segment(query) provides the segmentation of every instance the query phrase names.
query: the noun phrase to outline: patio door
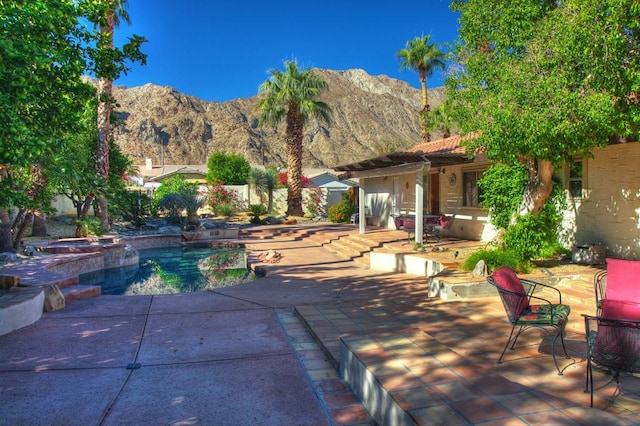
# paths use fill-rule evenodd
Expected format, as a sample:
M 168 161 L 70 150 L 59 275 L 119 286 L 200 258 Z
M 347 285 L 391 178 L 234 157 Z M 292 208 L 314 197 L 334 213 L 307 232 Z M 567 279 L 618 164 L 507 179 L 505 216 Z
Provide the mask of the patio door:
M 428 186 L 424 186 L 428 189 L 428 193 L 426 199 L 427 206 L 425 210 L 430 214 L 441 213 L 440 204 L 440 173 L 429 173 L 429 179 Z

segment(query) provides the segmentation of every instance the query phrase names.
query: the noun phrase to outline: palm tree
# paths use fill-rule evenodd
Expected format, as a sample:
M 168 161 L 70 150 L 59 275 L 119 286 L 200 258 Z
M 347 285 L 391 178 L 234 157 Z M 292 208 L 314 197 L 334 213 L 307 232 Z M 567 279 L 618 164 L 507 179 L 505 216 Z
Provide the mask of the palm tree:
M 287 214 L 294 216 L 303 216 L 302 201 L 302 161 L 303 147 L 302 143 L 304 126 L 312 117 L 329 124 L 331 120 L 331 110 L 328 104 L 317 99 L 324 90 L 328 90 L 328 85 L 323 79 L 314 74 L 312 70 L 300 70 L 296 61 L 284 61 L 285 71 L 270 70 L 271 77 L 260 85 L 259 92 L 266 95 L 259 100 L 256 108 L 260 113 L 260 123 L 274 126 L 281 122 L 286 120 L 286 132 L 285 137 L 287 149 L 288 208 Z
M 422 99 L 421 121 L 422 137 L 424 141 L 430 141 L 430 137 L 425 120 L 425 115 L 429 110 L 427 84 L 426 84 L 427 78 L 431 77 L 436 68 L 445 69 L 445 53 L 439 49 L 439 45 L 436 43 L 429 44 L 430 38 L 430 34 L 422 37 L 417 37 L 413 40 L 408 41 L 405 48 L 398 51 L 396 55 L 401 62 L 400 69 L 410 69 L 418 71 L 421 83 Z
M 278 184 L 278 173 L 274 168 L 269 168 L 265 170 L 263 184 L 263 189 L 267 192 L 268 196 L 268 202 L 267 213 L 271 214 L 273 206 L 273 193 L 276 188 Z
M 98 138 L 98 145 L 96 151 L 96 171 L 105 184 L 108 182 L 109 170 L 109 141 L 111 137 L 111 114 L 114 104 L 112 97 L 113 80 L 110 75 L 99 75 L 97 91 L 98 97 L 97 116 Z M 99 49 L 112 50 L 114 45 L 113 36 L 114 29 L 118 27 L 121 19 L 130 24 L 129 16 L 126 10 L 128 0 L 104 0 L 99 21 L 100 42 L 98 44 Z M 110 229 L 108 218 L 108 204 L 106 196 L 103 194 L 98 196 L 99 216 L 102 228 L 106 230 Z
M 251 189 L 253 188 L 254 191 L 260 195 L 260 203 L 263 203 L 263 191 L 262 189 L 264 185 L 265 172 L 262 168 L 252 167 L 249 171 L 247 178 L 247 182 L 249 187 L 248 196 L 248 205 L 252 204 L 251 203 Z
M 425 117 L 428 131 L 430 132 L 436 129 L 441 130 L 443 138 L 447 138 L 451 136 L 452 131 L 459 132 L 459 126 L 454 121 L 452 117 L 451 110 L 452 105 L 448 102 L 445 102 L 434 109 L 428 111 Z

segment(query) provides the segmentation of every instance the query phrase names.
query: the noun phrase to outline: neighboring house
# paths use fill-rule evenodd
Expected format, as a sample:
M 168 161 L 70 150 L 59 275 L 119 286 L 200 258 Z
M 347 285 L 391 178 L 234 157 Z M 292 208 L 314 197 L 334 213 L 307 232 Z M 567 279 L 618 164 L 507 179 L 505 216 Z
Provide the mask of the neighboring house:
M 490 165 L 484 155 L 476 155 L 472 161 L 460 145 L 461 139 L 458 135 L 448 138 L 418 145 L 405 152 L 392 154 L 337 167 L 342 177 L 358 178 L 360 182 L 360 214 L 363 218 L 367 209 L 377 218 L 381 227 L 394 228 L 393 216 L 404 214 L 442 213 L 454 217 L 449 235 L 464 239 L 489 241 L 496 236 L 496 231 L 489 221 L 488 213 L 481 207 L 477 180 Z M 566 188 L 569 208 L 564 215 L 562 241 L 569 249 L 572 245 L 599 244 L 606 246 L 608 255 L 626 259 L 640 258 L 640 161 L 640 143 L 611 144 L 604 149 L 594 149 L 592 158 L 581 159 L 556 171 L 556 176 Z M 422 242 L 420 229 L 416 229 L 417 241 Z M 360 232 L 365 233 L 365 227 L 361 219 Z
M 188 181 L 206 184 L 207 164 L 199 165 L 172 165 L 154 166 L 148 159 L 145 164 L 137 166 L 138 170 L 136 182 L 143 181 L 150 195 L 165 180 L 178 174 L 183 176 Z M 352 187 L 357 187 L 357 182 L 352 180 L 340 180 L 339 176 L 330 169 L 304 169 L 302 174 L 311 180 L 311 186 L 323 189 L 326 201 L 324 206 L 325 210 L 342 199 L 342 194 Z M 252 190 L 250 195 L 248 185 L 225 186 L 237 192 L 241 203 L 248 204 L 250 199 L 253 204 L 261 197 Z M 274 200 L 276 204 L 276 211 L 286 211 L 286 190 L 278 189 Z M 134 180 L 133 176 L 130 180 Z
M 340 180 L 339 175 L 330 170 L 322 169 L 303 169 L 303 174 L 310 179 L 313 187 L 317 187 L 323 189 L 326 193 L 326 199 L 325 210 L 337 203 L 341 201 L 343 196 L 349 189 L 358 187 L 358 183 L 356 181 L 348 179 L 344 180 Z

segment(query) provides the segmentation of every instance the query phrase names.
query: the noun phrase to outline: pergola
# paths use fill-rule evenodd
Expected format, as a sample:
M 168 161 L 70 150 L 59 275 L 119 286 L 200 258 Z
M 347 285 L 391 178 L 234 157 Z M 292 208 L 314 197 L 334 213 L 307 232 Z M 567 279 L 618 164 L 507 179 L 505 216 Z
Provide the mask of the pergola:
M 415 173 L 415 203 L 416 217 L 422 217 L 424 212 L 423 207 L 424 190 L 423 183 L 423 176 L 425 172 L 433 168 L 439 168 L 449 165 L 465 163 L 470 161 L 466 154 L 458 152 L 434 152 L 426 154 L 420 151 L 415 152 L 407 152 L 391 153 L 378 157 L 336 167 L 333 169 L 342 173 L 339 178 L 356 178 L 360 179 L 358 212 L 359 218 L 359 233 L 363 235 L 366 231 L 366 222 L 365 203 L 366 189 L 365 178 L 390 177 Z M 416 220 L 415 238 L 417 243 L 423 243 L 423 220 Z

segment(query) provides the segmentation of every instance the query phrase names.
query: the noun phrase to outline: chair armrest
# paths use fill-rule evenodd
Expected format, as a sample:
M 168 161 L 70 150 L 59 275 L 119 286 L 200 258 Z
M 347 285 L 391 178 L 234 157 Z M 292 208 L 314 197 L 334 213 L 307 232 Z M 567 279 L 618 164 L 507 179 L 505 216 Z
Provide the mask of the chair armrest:
M 562 304 L 562 294 L 559 289 L 556 289 L 558 288 L 543 283 L 521 278 L 522 282 L 527 284 L 531 287 L 530 288 L 528 292 L 528 296 L 531 297 L 536 297 L 532 295 L 537 286 L 541 286 L 552 290 L 556 292 L 557 294 L 558 300 L 558 304 Z M 536 298 L 539 299 L 541 298 Z M 544 300 L 546 299 L 541 299 Z

